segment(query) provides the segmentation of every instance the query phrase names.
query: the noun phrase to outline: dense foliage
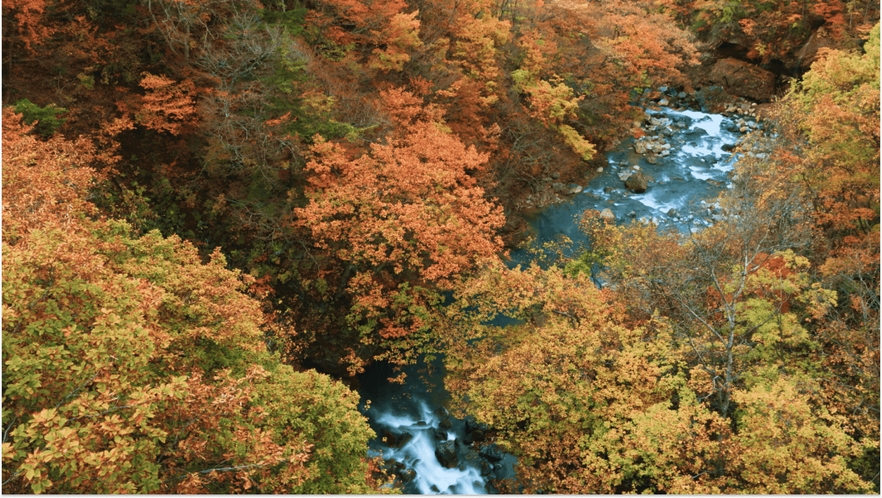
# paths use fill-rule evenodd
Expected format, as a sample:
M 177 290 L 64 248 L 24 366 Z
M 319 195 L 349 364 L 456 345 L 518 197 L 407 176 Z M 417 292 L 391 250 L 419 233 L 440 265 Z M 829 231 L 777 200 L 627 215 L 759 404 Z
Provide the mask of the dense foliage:
M 247 281 L 238 272 L 227 270 L 224 257 L 216 250 L 205 263 L 195 247 L 175 236 L 164 238 L 156 231 L 137 237 L 126 222 L 91 218 L 95 210 L 85 198 L 92 174 L 88 148 L 56 137 L 44 143 L 27 134 L 18 116 L 8 111 L 4 117 L 3 165 L 4 201 L 3 358 L 4 492 L 66 493 L 191 492 L 366 492 L 372 490 L 365 447 L 373 433 L 357 410 L 358 396 L 343 385 L 316 371 L 297 372 L 266 351 L 260 327 L 265 320 L 260 303 L 244 293 Z
M 383 490 L 384 478 L 366 454 L 371 431 L 358 411 L 358 396 L 342 383 L 376 360 L 406 365 L 425 353 L 443 353 L 449 369 L 448 387 L 462 410 L 489 425 L 495 441 L 520 457 L 519 484 L 535 492 L 841 493 L 879 491 L 879 6 L 864 0 L 412 1 L 315 0 L 12 0 L 3 3 L 3 491 L 40 493 L 193 492 L 367 493 Z M 592 249 L 542 268 L 507 269 L 505 249 L 516 239 L 521 199 L 591 175 L 603 162 L 603 153 L 640 130 L 638 98 L 663 85 L 692 93 L 717 55 L 742 58 L 796 79 L 766 109 L 774 134 L 745 139 L 720 223 L 692 237 L 664 234 L 647 225 L 615 226 L 591 212 L 582 221 Z
M 828 51 L 780 103 L 779 136 L 774 142 L 756 137 L 743 144 L 731 189 L 719 197 L 724 219 L 696 234 L 660 233 L 651 225 L 614 226 L 595 212 L 586 212 L 581 224 L 592 240 L 591 250 L 544 272 L 535 265 L 525 271 L 491 269 L 459 288 L 457 306 L 450 307 L 450 389 L 468 403 L 470 413 L 500 430 L 503 441 L 521 457 L 527 490 L 560 493 L 668 492 L 691 493 L 878 493 L 879 418 L 879 26 L 875 26 L 862 54 Z M 588 278 L 593 263 L 599 263 L 609 288 L 599 292 Z M 488 325 L 500 314 L 522 320 L 520 325 L 504 327 Z

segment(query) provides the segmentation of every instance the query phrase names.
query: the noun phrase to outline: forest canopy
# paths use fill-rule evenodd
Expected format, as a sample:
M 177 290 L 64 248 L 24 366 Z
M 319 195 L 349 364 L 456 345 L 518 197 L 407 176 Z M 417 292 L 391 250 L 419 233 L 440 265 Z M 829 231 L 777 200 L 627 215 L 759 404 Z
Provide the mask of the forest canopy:
M 367 446 L 376 436 L 365 417 L 356 377 L 372 364 L 411 365 L 426 355 L 443 357 L 454 411 L 486 425 L 491 440 L 518 458 L 517 490 L 538 493 L 879 493 L 880 124 L 879 4 L 865 0 L 434 1 L 404 0 L 11 0 L 2 4 L 3 491 L 10 493 L 376 493 L 395 489 Z M 602 173 L 609 150 L 643 135 L 644 109 L 673 97 L 710 112 L 757 103 L 766 131 L 745 136 L 714 225 L 692 235 L 660 231 L 653 224 L 615 223 L 598 211 L 585 211 L 579 226 L 592 243 L 578 252 L 514 268 L 508 253 L 528 238 L 527 216 Z

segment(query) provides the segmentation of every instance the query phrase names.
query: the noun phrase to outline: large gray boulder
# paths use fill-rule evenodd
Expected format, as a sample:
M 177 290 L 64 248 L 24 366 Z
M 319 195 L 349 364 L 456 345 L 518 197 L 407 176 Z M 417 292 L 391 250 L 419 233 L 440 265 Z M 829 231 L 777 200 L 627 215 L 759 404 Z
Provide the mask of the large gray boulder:
M 635 193 L 642 193 L 646 191 L 648 187 L 648 178 L 642 172 L 638 171 L 628 177 L 625 181 L 625 185 L 627 189 Z
M 732 58 L 725 58 L 717 61 L 712 68 L 708 78 L 713 82 L 722 86 L 727 93 L 759 101 L 769 101 L 774 94 L 776 78 L 774 74 L 747 62 Z

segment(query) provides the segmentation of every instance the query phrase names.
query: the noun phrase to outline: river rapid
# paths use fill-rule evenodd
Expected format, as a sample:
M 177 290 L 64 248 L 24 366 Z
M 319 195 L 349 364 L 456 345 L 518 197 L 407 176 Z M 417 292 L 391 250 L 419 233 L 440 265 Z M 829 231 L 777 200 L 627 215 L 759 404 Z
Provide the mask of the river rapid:
M 535 245 L 567 236 L 577 246 L 588 241 L 577 225 L 584 210 L 595 209 L 615 218 L 618 224 L 653 222 L 661 229 L 672 228 L 685 232 L 699 229 L 713 223 L 719 212 L 714 200 L 722 190 L 728 188 L 735 158 L 730 151 L 746 132 L 762 128 L 748 106 L 739 107 L 727 115 L 708 113 L 680 108 L 650 106 L 641 127 L 647 135 L 638 139 L 628 139 L 607 155 L 608 165 L 585 186 L 571 185 L 567 187 L 573 194 L 567 202 L 550 206 L 528 219 L 535 234 Z M 482 445 L 486 428 L 469 419 L 457 420 L 446 411 L 449 397 L 443 387 L 443 365 L 438 361 L 406 368 L 407 380 L 403 385 L 387 382 L 394 374 L 388 365 L 380 364 L 370 367 L 359 379 L 365 413 L 378 436 L 371 444 L 370 456 L 382 456 L 388 468 L 397 476 L 396 483 L 407 494 L 482 494 L 499 492 L 492 483 L 513 478 L 517 459 L 493 446 Z M 635 193 L 625 187 L 625 179 L 639 172 L 646 176 L 647 183 L 645 192 Z M 512 251 L 511 265 L 527 265 L 536 255 L 524 249 Z

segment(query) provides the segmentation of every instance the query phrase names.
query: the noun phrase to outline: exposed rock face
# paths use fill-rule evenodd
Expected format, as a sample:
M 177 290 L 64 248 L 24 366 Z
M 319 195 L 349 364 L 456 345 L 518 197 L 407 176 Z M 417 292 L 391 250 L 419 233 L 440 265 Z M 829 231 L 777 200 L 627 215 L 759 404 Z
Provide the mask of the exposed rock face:
M 646 191 L 648 187 L 648 178 L 643 173 L 639 171 L 629 176 L 625 181 L 625 185 L 627 189 L 635 193 L 642 193 Z
M 806 43 L 796 54 L 798 65 L 804 68 L 809 68 L 816 59 L 820 48 L 835 46 L 835 42 L 830 36 L 825 28 L 822 26 L 813 34 Z
M 726 91 L 730 94 L 761 101 L 769 101 L 773 95 L 775 87 L 775 75 L 754 65 L 747 62 L 732 58 L 726 58 L 716 62 L 712 68 L 709 77 L 712 82 L 722 85 Z

